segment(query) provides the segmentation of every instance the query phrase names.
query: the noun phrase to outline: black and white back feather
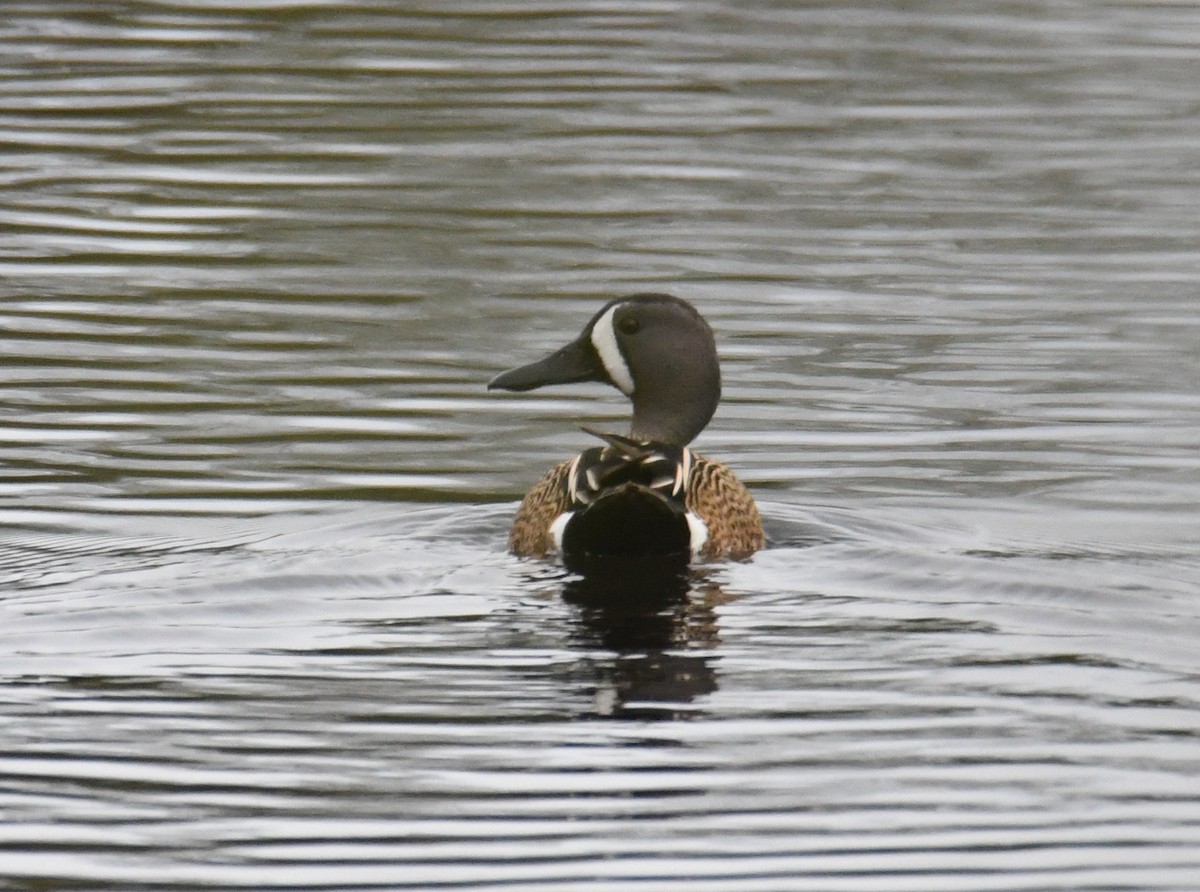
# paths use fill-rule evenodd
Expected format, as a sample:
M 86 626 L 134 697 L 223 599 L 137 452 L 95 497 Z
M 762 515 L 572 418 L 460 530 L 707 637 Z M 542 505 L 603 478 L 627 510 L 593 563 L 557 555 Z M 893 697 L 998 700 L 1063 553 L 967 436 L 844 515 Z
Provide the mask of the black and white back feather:
M 707 535 L 702 522 L 687 510 L 687 489 L 694 461 L 692 451 L 685 446 L 635 440 L 630 437 L 583 428 L 587 432 L 605 441 L 606 445 L 585 450 L 571 464 L 564 483 L 569 507 L 552 525 L 557 546 L 564 552 L 576 551 L 631 554 L 673 551 L 697 551 Z
M 609 445 L 584 451 L 573 462 L 568 480 L 569 496 L 573 508 L 584 508 L 605 494 L 625 484 L 635 484 L 655 493 L 668 500 L 677 500 L 682 507 L 693 459 L 690 448 L 655 442 L 641 442 L 622 435 L 597 431 L 584 427 L 584 431 L 605 441 Z

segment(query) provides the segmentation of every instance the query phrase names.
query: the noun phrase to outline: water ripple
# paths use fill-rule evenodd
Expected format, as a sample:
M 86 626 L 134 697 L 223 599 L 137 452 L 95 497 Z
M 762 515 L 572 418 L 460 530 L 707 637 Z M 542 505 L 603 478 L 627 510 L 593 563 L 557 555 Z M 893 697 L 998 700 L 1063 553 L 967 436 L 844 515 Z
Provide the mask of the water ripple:
M 1197 871 L 1196 721 L 1200 367 L 1195 310 L 1200 19 L 1188 4 L 842 7 L 609 1 L 533 7 L 479 0 L 436 11 L 368 0 L 79 6 L 29 1 L 5 6 L 0 87 L 0 413 L 0 649 L 0 872 L 15 889 L 326 888 L 826 890 L 1193 890 Z M 620 428 L 628 409 L 610 388 L 489 395 L 485 381 L 564 342 L 611 295 L 644 289 L 683 293 L 712 321 L 723 357 L 724 403 L 697 448 L 729 461 L 759 497 L 772 545 L 749 563 L 700 568 L 676 590 L 628 593 L 503 553 L 514 501 L 549 466 L 588 442 L 578 424 Z

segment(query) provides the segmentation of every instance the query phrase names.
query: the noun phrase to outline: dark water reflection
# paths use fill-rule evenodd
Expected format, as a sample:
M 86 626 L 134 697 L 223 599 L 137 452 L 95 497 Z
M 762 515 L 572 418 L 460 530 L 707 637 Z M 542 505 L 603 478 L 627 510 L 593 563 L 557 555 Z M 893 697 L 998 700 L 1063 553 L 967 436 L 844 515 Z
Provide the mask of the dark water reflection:
M 540 6 L 473 0 L 442 9 L 372 1 L 82 3 L 6 3 L 0 35 L 0 886 L 17 889 L 537 889 L 1194 891 L 1200 868 L 1200 598 L 1200 327 L 1195 310 L 1200 264 L 1200 11 L 1182 3 L 835 4 L 585 2 Z M 623 402 L 599 387 L 504 396 L 483 391 L 492 374 L 562 342 L 610 295 L 641 290 L 677 291 L 713 321 L 723 359 L 725 401 L 697 448 L 731 462 L 761 500 L 773 546 L 745 564 L 579 575 L 503 553 L 514 500 L 552 463 L 587 444 L 578 424 L 619 429 Z
M 572 639 L 574 646 L 616 655 L 598 665 L 596 711 L 601 714 L 629 718 L 672 718 L 686 715 L 696 699 L 717 689 L 717 679 L 712 653 L 719 643 L 718 622 L 714 607 L 721 602 L 719 585 L 706 581 L 702 573 L 689 571 L 686 560 L 668 558 L 594 559 L 563 586 L 562 599 L 578 608 L 578 628 Z

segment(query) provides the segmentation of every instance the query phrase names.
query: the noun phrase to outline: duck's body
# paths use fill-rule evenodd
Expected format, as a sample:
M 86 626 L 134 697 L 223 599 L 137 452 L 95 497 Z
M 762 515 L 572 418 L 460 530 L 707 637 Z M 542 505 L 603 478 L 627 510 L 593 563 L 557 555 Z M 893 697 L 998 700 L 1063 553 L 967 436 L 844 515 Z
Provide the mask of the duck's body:
M 727 466 L 694 453 L 686 446 L 710 420 L 720 397 L 720 376 L 711 329 L 688 303 L 666 295 L 648 294 L 612 301 L 596 314 L 578 339 L 544 360 L 506 372 L 490 382 L 489 389 L 527 390 L 555 383 L 602 381 L 616 386 L 632 400 L 635 409 L 629 436 L 590 432 L 607 442 L 553 467 L 523 499 L 510 532 L 509 548 L 518 555 L 543 556 L 556 552 L 566 555 L 620 556 L 685 553 L 704 558 L 746 558 L 763 546 L 763 533 L 759 513 L 748 491 Z
M 681 539 L 669 529 L 660 530 L 657 536 L 644 535 L 644 524 L 631 524 L 628 515 L 645 516 L 659 513 L 652 510 L 638 511 L 637 485 L 625 484 L 625 490 L 608 495 L 613 507 L 606 514 L 620 523 L 608 526 L 616 540 L 605 549 L 608 553 L 637 554 L 674 551 L 679 546 L 700 558 L 746 558 L 763 546 L 763 533 L 757 508 L 747 489 L 726 465 L 690 452 L 690 472 L 685 480 L 683 528 L 688 538 Z M 525 495 L 515 517 L 507 545 L 517 555 L 541 557 L 564 551 L 564 527 L 582 509 L 585 517 L 597 517 L 599 508 L 589 510 L 571 495 L 570 484 L 573 466 L 581 459 L 575 458 L 557 464 Z M 670 514 L 663 512 L 663 527 L 669 527 Z M 618 506 L 628 509 L 622 520 Z

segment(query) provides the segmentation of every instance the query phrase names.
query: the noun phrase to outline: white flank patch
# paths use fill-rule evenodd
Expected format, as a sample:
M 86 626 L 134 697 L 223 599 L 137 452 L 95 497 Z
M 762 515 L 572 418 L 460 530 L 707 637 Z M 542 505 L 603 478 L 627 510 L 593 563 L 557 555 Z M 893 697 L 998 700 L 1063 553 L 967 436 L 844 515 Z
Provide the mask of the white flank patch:
M 610 378 L 626 396 L 631 396 L 634 389 L 634 383 L 628 367 L 621 353 L 616 337 L 613 325 L 613 317 L 620 304 L 615 304 L 594 325 L 591 334 L 591 340 Z
M 553 522 L 550 527 L 550 533 L 557 549 L 561 552 L 563 547 L 563 536 L 567 525 L 573 517 L 575 512 L 568 511 L 559 515 Z
M 695 513 L 688 511 L 685 516 L 690 532 L 690 549 L 693 555 L 698 554 L 708 539 L 708 532 L 706 524 Z

